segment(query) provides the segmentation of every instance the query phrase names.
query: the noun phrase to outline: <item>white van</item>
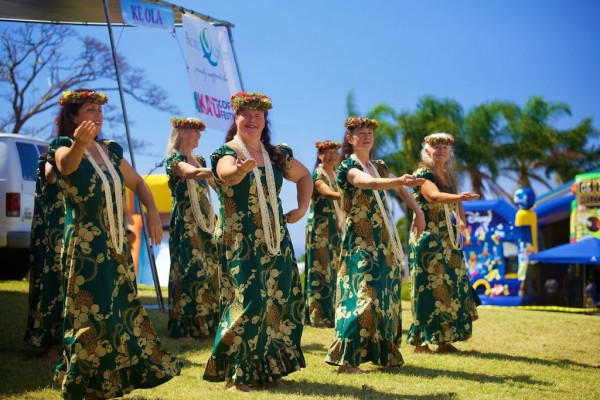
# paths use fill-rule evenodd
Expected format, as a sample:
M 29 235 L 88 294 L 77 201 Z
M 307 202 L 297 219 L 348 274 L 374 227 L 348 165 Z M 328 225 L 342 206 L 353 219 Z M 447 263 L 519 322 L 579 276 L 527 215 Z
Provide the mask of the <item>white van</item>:
M 39 155 L 48 149 L 48 141 L 20 134 L 0 133 L 0 259 L 4 261 L 0 267 L 0 279 L 19 279 L 26 276 L 29 267 L 30 239 L 32 218 L 33 214 L 37 164 Z

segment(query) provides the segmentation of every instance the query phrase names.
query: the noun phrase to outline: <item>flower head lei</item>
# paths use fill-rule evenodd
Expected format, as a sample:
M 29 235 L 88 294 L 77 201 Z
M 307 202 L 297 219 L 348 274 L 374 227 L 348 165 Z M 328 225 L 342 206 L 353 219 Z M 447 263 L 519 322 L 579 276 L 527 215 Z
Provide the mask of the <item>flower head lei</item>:
M 205 123 L 201 120 L 196 118 L 179 118 L 175 117 L 170 119 L 173 128 L 179 129 L 193 129 L 201 131 L 205 131 L 206 127 Z
M 70 103 L 81 104 L 85 102 L 90 102 L 96 104 L 102 105 L 108 103 L 108 98 L 105 93 L 93 91 L 64 91 L 58 101 L 60 106 Z
M 424 138 L 424 143 L 426 143 L 430 145 L 453 145 L 455 144 L 455 140 L 453 136 L 447 133 L 434 133 L 429 135 Z
M 374 119 L 363 117 L 350 117 L 345 120 L 344 125 L 348 130 L 351 130 L 359 127 L 364 128 L 377 129 L 379 126 L 378 122 Z
M 325 141 L 320 142 L 322 141 L 315 142 L 315 146 L 319 151 L 323 151 L 331 149 L 338 149 L 342 146 L 340 142 L 329 140 Z
M 231 103 L 233 108 L 237 111 L 243 109 L 252 109 L 265 112 L 272 108 L 272 103 L 271 99 L 267 96 L 260 93 L 252 92 L 239 92 L 231 97 Z

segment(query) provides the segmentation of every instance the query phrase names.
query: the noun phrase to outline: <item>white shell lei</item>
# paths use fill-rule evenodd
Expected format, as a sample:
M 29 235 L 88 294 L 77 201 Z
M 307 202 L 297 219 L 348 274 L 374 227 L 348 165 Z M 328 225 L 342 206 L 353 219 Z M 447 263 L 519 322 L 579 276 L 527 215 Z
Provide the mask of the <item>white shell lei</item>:
M 404 254 L 397 230 L 396 230 L 390 215 L 389 215 L 384 206 L 384 202 L 389 206 L 385 192 L 383 194 L 383 200 L 381 197 L 378 190 L 372 189 L 374 194 L 390 238 L 391 238 L 393 250 L 399 263 L 402 263 L 404 259 Z M 350 157 L 358 163 L 362 167 L 364 172 L 368 174 L 368 170 L 365 166 L 354 153 Z M 369 159 L 369 165 L 372 166 L 377 178 L 381 178 L 377 169 Z
M 272 227 L 269 216 L 269 212 L 262 185 L 258 166 L 255 166 L 252 171 L 257 189 L 262 221 L 264 236 L 268 251 L 273 256 L 282 254 L 280 248 L 282 237 L 279 216 L 279 207 L 277 199 L 274 175 L 269 155 L 261 141 L 260 145 L 265 167 L 265 172 L 267 183 L 267 189 L 273 216 L 274 227 Z M 234 135 L 234 140 L 240 148 L 246 159 L 251 158 L 244 142 L 238 135 Z
M 321 164 L 317 167 L 322 173 L 325 178 L 326 182 L 331 189 L 339 193 L 340 191 L 336 181 L 331 177 L 329 176 L 327 172 Z M 335 211 L 337 215 L 340 228 L 343 228 L 344 224 L 344 215 L 341 204 L 342 200 L 333 200 Z
M 190 204 L 193 215 L 201 230 L 207 233 L 212 234 L 215 228 L 215 217 L 213 205 L 211 197 L 210 189 L 207 190 L 208 200 L 208 214 L 207 219 L 203 217 L 200 206 L 200 201 L 198 193 L 199 183 L 194 179 L 186 179 L 187 186 L 190 199 Z
M 452 224 L 451 217 L 451 212 L 449 204 L 444 204 L 445 218 L 451 244 L 454 249 L 458 250 L 462 250 L 462 243 L 460 237 L 460 232 L 458 229 L 458 224 Z M 457 216 L 456 205 L 457 204 L 453 204 L 453 211 Z M 454 232 L 454 226 L 456 226 L 458 238 Z
M 85 148 L 85 154 L 88 160 L 91 164 L 101 180 L 107 206 L 104 211 L 107 213 L 109 224 L 111 240 L 117 254 L 121 255 L 123 247 L 124 239 L 123 204 L 123 192 L 121 179 L 108 156 L 104 151 L 102 147 L 98 142 L 94 141 L 94 143 L 103 160 L 114 183 L 115 200 L 117 211 L 117 222 L 115 225 L 115 217 L 113 209 L 113 203 L 112 194 L 108 180 L 106 176 L 89 152 Z

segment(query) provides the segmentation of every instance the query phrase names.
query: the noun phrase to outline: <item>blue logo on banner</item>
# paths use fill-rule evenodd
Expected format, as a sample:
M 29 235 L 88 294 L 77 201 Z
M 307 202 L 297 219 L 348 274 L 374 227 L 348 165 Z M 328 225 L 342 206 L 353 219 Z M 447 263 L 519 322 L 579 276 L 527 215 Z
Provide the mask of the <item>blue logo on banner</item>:
M 207 28 L 204 28 L 200 36 L 200 41 L 202 49 L 204 56 L 203 56 L 211 66 L 217 66 L 219 60 L 213 60 L 213 48 L 209 33 Z M 215 59 L 218 59 L 218 50 L 215 49 Z

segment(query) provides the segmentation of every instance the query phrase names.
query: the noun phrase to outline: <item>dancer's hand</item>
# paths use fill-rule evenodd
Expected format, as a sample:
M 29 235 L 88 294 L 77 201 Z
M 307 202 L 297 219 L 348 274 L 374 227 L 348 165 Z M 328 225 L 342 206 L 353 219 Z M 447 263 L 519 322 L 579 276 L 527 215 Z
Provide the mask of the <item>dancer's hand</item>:
M 288 223 L 294 223 L 300 220 L 304 214 L 298 209 L 294 209 L 289 211 L 289 212 L 284 214 L 284 217 Z

